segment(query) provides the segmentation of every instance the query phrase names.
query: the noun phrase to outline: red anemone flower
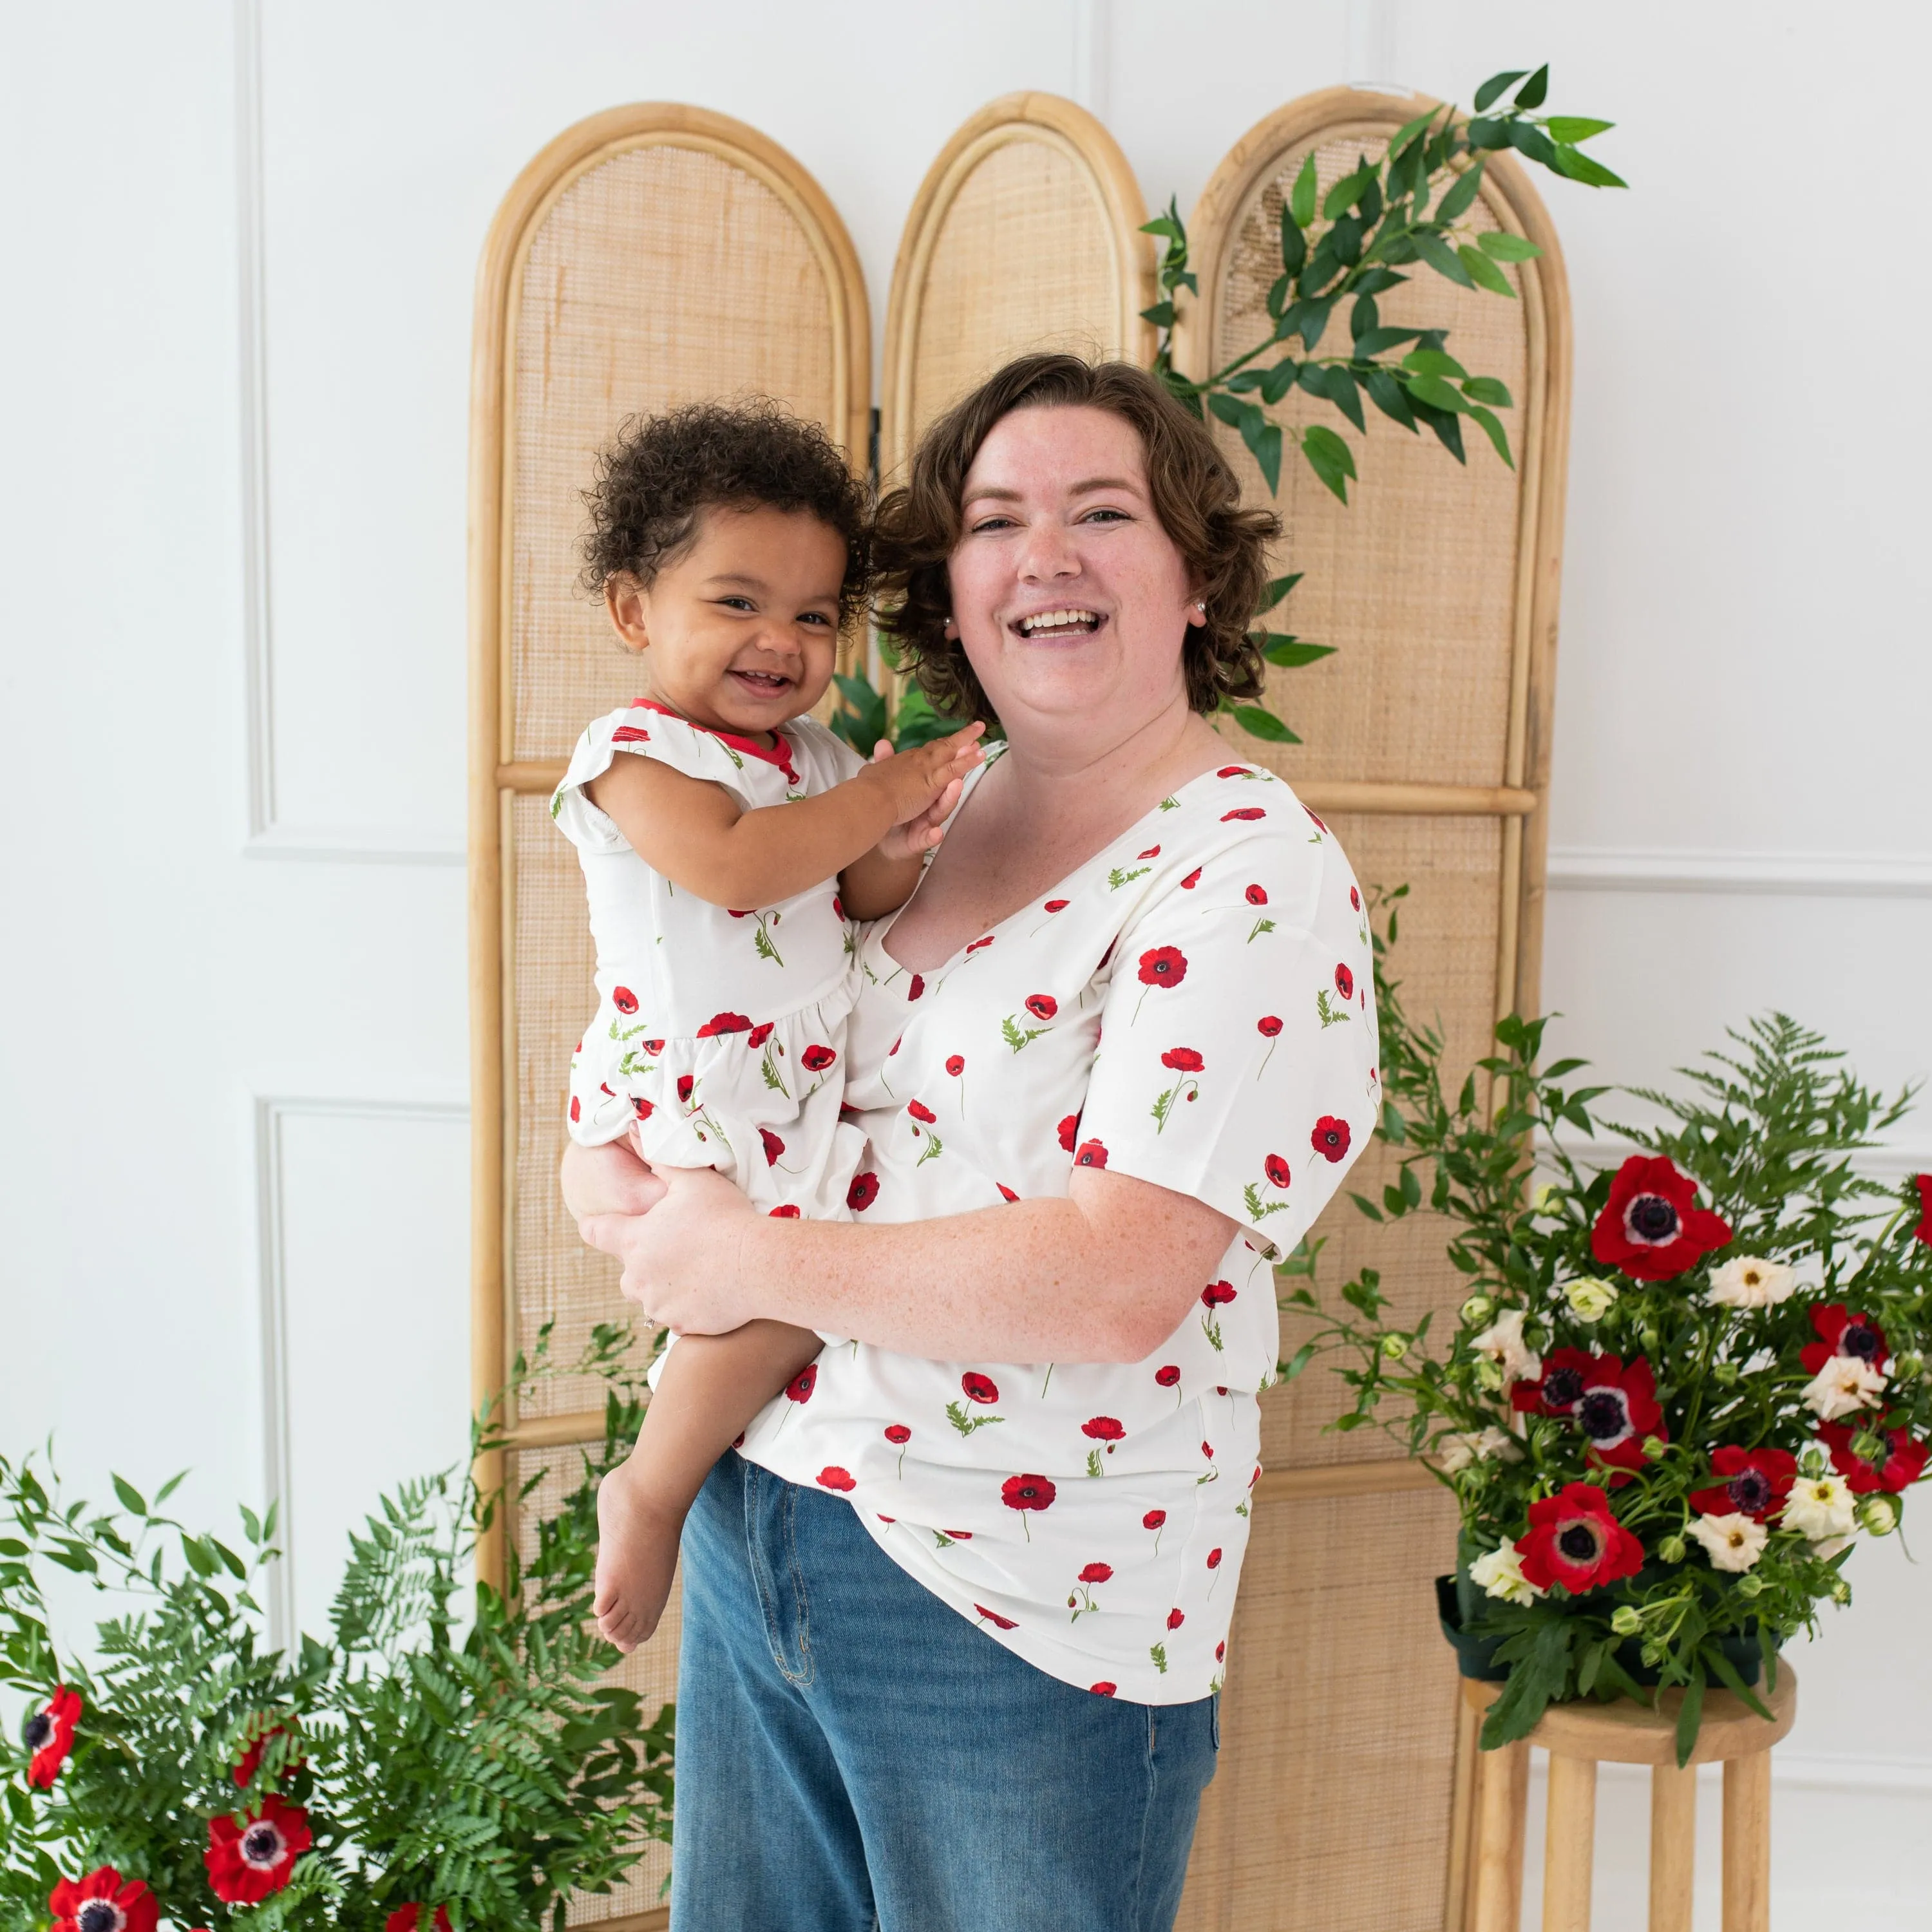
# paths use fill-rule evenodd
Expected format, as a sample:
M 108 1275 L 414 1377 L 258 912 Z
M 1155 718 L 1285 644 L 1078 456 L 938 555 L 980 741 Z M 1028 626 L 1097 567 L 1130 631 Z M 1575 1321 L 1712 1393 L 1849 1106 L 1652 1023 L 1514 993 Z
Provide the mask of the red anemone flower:
M 1321 1116 L 1312 1132 L 1311 1144 L 1315 1150 L 1331 1162 L 1338 1162 L 1346 1155 L 1351 1143 L 1352 1131 L 1348 1122 L 1335 1116 Z
M 1665 1157 L 1635 1155 L 1624 1160 L 1612 1183 L 1610 1196 L 1592 1230 L 1592 1251 L 1598 1260 L 1642 1281 L 1671 1280 L 1694 1264 L 1703 1254 L 1724 1246 L 1732 1238 L 1731 1228 L 1718 1215 L 1695 1206 L 1696 1184 Z
M 1210 1309 L 1230 1303 L 1236 1298 L 1236 1290 L 1226 1280 L 1216 1280 L 1207 1285 L 1202 1292 L 1200 1298 L 1203 1304 Z
M 116 1868 L 103 1865 L 80 1882 L 63 1880 L 52 1889 L 49 1902 L 55 1918 L 54 1932 L 155 1932 L 159 1905 L 146 1884 L 138 1880 L 123 1882 Z
M 819 1043 L 808 1046 L 800 1055 L 801 1065 L 808 1071 L 816 1072 L 830 1068 L 838 1058 L 836 1051 L 826 1045 Z
M 1524 1578 L 1540 1589 L 1560 1586 L 1573 1594 L 1582 1594 L 1636 1574 L 1643 1564 L 1643 1544 L 1616 1520 L 1607 1495 L 1594 1484 L 1573 1481 L 1556 1495 L 1531 1504 L 1528 1533 L 1515 1544 Z
M 412 1901 L 401 1906 L 388 1916 L 385 1923 L 385 1932 L 416 1932 L 420 1922 L 421 1906 Z M 452 1932 L 446 1909 L 440 1904 L 435 1908 L 431 1921 L 433 1932 Z
M 1057 999 L 1054 996 L 1046 994 L 1034 994 L 1026 997 L 1024 1004 L 1026 1009 L 1033 1017 L 1042 1021 L 1049 1021 L 1056 1016 L 1058 1010 Z
M 1140 955 L 1137 975 L 1142 983 L 1151 986 L 1171 987 L 1179 985 L 1186 977 L 1188 963 L 1184 953 L 1174 946 L 1154 947 Z
M 1919 1198 L 1922 1216 L 1916 1232 L 1916 1239 L 1932 1244 L 1932 1174 L 1920 1174 L 1912 1177 Z
M 828 1466 L 820 1471 L 816 1480 L 820 1486 L 830 1490 L 848 1493 L 856 1487 L 855 1480 L 848 1471 L 838 1466 Z
M 775 1166 L 785 1149 L 785 1144 L 781 1137 L 770 1130 L 760 1127 L 759 1131 L 764 1153 L 769 1166 Z
M 936 1120 L 936 1116 L 932 1110 L 916 1099 L 909 1101 L 907 1104 L 906 1112 L 915 1120 L 925 1124 L 933 1124 Z
M 234 1784 L 239 1789 L 246 1790 L 254 1781 L 269 1742 L 278 1736 L 293 1738 L 296 1727 L 294 1723 L 271 1724 L 248 1744 L 232 1772 Z M 299 1767 L 303 1760 L 291 1758 L 285 1760 L 282 1774 L 284 1778 Z
M 998 1387 L 988 1377 L 975 1372 L 968 1372 L 962 1376 L 962 1389 L 970 1400 L 984 1406 L 994 1402 L 1000 1398 Z
M 1291 1184 L 1292 1174 L 1288 1164 L 1282 1156 L 1272 1154 L 1265 1157 L 1264 1166 L 1265 1174 L 1270 1184 L 1278 1188 L 1286 1189 Z
M 313 1842 L 305 1810 L 270 1794 L 238 1822 L 231 1816 L 218 1816 L 210 1821 L 208 1848 L 203 1856 L 211 1886 L 217 1897 L 230 1904 L 257 1904 L 287 1885 L 297 1858 Z
M 748 1033 L 753 1024 L 748 1016 L 733 1012 L 720 1012 L 698 1028 L 696 1036 L 701 1039 L 720 1036 L 741 1032 Z
M 876 1172 L 867 1171 L 855 1175 L 848 1188 L 847 1202 L 848 1207 L 855 1213 L 862 1212 L 870 1207 L 878 1196 L 880 1182 Z
M 1510 1386 L 1511 1406 L 1519 1412 L 1554 1416 L 1572 1416 L 1584 1392 L 1586 1380 L 1600 1359 L 1590 1352 L 1572 1347 L 1553 1349 L 1543 1358 L 1543 1374 L 1535 1380 L 1516 1381 Z
M 31 1754 L 27 1777 L 28 1785 L 42 1790 L 51 1790 L 70 1751 L 83 1703 L 79 1693 L 61 1685 L 47 1705 L 27 1720 L 24 1740 Z
M 1006 1506 L 1017 1511 L 1042 1511 L 1052 1505 L 1057 1495 L 1056 1486 L 1051 1479 L 1043 1475 L 1024 1473 L 1008 1478 L 1002 1486 L 1002 1499 Z
M 1096 1138 L 1082 1142 L 1075 1153 L 1075 1165 L 1103 1168 L 1107 1166 L 1108 1152 L 1103 1143 Z
M 1799 1358 L 1808 1373 L 1815 1376 L 1834 1356 L 1847 1356 L 1862 1360 L 1875 1370 L 1882 1370 L 1888 1359 L 1887 1341 L 1882 1327 L 1867 1316 L 1850 1312 L 1843 1304 L 1812 1309 L 1810 1318 L 1820 1340 L 1802 1348 Z
M 1816 1433 L 1829 1451 L 1834 1466 L 1854 1493 L 1862 1495 L 1882 1491 L 1898 1494 L 1922 1476 L 1932 1451 L 1927 1444 L 1913 1438 L 1906 1427 L 1895 1425 L 1898 1418 L 1888 1414 L 1874 1430 L 1881 1444 L 1876 1461 L 1869 1460 L 1852 1447 L 1861 1428 L 1843 1423 L 1820 1423 Z
M 807 1364 L 786 1386 L 784 1394 L 794 1402 L 802 1403 L 809 1400 L 814 1390 L 818 1372 L 817 1363 Z
M 1748 1450 L 1733 1444 L 1715 1448 L 1712 1458 L 1713 1473 L 1718 1480 L 1713 1486 L 1691 1492 L 1688 1499 L 1691 1508 L 1702 1514 L 1741 1514 L 1762 1523 L 1781 1511 L 1794 1482 L 1797 1468 L 1796 1457 L 1790 1452 L 1772 1447 Z
M 1666 1437 L 1661 1411 L 1655 1400 L 1653 1372 L 1646 1359 L 1636 1358 L 1626 1367 L 1618 1356 L 1607 1354 L 1595 1358 L 1572 1414 L 1589 1442 L 1589 1460 L 1616 1471 L 1609 1479 L 1611 1488 L 1624 1486 L 1648 1461 L 1641 1444 L 1646 1436 Z
M 1334 980 L 1337 992 L 1344 1000 L 1352 999 L 1354 994 L 1354 981 L 1352 971 L 1346 963 L 1338 962 L 1334 970 Z

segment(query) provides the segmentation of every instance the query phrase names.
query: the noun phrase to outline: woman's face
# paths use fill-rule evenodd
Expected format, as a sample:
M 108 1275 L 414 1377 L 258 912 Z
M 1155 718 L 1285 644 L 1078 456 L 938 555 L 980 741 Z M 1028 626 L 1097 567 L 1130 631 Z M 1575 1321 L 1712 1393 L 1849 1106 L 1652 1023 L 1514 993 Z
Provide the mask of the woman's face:
M 1136 429 L 1111 412 L 1084 406 L 1022 407 L 998 421 L 980 446 L 964 482 L 962 536 L 948 564 L 954 616 L 967 656 L 1010 735 L 1077 722 L 1103 744 L 1187 700 L 1180 655 L 1195 593 L 1184 556 L 1160 525 L 1150 499 L 1143 448 Z

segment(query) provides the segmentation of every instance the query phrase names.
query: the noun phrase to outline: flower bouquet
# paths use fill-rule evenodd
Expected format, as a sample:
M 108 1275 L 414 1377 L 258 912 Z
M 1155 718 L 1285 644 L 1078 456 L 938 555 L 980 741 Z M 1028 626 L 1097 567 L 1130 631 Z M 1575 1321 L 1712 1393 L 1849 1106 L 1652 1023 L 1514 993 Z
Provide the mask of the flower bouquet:
M 1844 1568 L 1859 1534 L 1890 1534 L 1932 1451 L 1932 1176 L 1891 1186 L 1858 1174 L 1852 1158 L 1904 1117 L 1911 1094 L 1885 1098 L 1856 1080 L 1819 1036 L 1780 1015 L 1755 1021 L 1685 1076 L 1685 1093 L 1635 1092 L 1666 1124 L 1613 1128 L 1639 1149 L 1612 1168 L 1580 1164 L 1564 1136 L 1594 1134 L 1592 1108 L 1610 1088 L 1567 1085 L 1583 1062 L 1538 1065 L 1545 1022 L 1509 1018 L 1453 1102 L 1443 1089 L 1440 1033 L 1410 1021 L 1385 970 L 1396 909 L 1376 940 L 1385 1092 L 1381 1136 L 1399 1152 L 1396 1179 L 1360 1210 L 1378 1222 L 1431 1209 L 1455 1225 L 1448 1254 L 1468 1287 L 1454 1324 L 1392 1325 L 1376 1270 L 1364 1268 L 1332 1307 L 1314 1286 L 1315 1244 L 1284 1267 L 1282 1307 L 1317 1323 L 1282 1372 L 1292 1377 L 1322 1352 L 1340 1351 L 1353 1404 L 1332 1426 L 1390 1429 L 1454 1493 L 1461 1518 L 1459 1574 L 1440 1606 L 1466 1674 L 1507 1679 L 1481 1734 L 1488 1748 L 1525 1736 L 1550 1702 L 1681 1688 L 1678 1762 L 1689 1761 L 1707 1684 L 1719 1682 L 1769 1716 L 1754 1685 L 1774 1686 L 1778 1646 L 1814 1621 L 1819 1601 L 1850 1602 Z
M 626 1332 L 600 1329 L 574 1372 L 603 1372 L 609 1384 L 604 1447 L 581 1453 L 581 1479 L 537 1532 L 527 1566 L 511 1552 L 503 1592 L 464 1584 L 471 1550 L 501 1500 L 446 1475 L 404 1485 L 354 1539 L 325 1641 L 304 1636 L 292 1655 L 268 1648 L 258 1591 L 274 1552 L 274 1519 L 242 1509 L 239 1551 L 160 1514 L 179 1477 L 149 1500 L 117 1477 L 116 1510 L 65 1498 L 44 1460 L 0 1458 L 0 1688 L 27 1702 L 20 1745 L 0 1731 L 0 1928 L 58 1932 L 155 1932 L 162 1918 L 176 1928 L 340 1928 L 365 1932 L 448 1932 L 562 1924 L 569 1896 L 620 1883 L 651 1840 L 669 1837 L 671 1712 L 646 1722 L 635 1694 L 602 1682 L 619 1658 L 590 1624 L 597 1478 L 626 1451 L 641 1411 L 621 1367 Z M 50 1565 L 113 1593 L 113 1609 L 82 1648 L 56 1636 L 46 1587 Z M 487 1409 L 472 1437 L 478 1453 L 501 1445 Z

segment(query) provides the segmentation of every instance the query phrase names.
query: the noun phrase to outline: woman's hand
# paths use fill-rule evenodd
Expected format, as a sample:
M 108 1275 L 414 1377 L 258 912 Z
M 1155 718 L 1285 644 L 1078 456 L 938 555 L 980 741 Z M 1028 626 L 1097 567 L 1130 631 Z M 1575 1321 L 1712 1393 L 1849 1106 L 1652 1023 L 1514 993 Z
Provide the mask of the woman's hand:
M 655 1208 L 664 1193 L 664 1184 L 626 1140 L 620 1140 L 591 1148 L 572 1142 L 567 1144 L 561 1165 L 560 1181 L 566 1208 L 581 1225 L 586 1216 L 604 1215 L 640 1216 Z
M 645 1309 L 650 1319 L 682 1334 L 719 1334 L 736 1329 L 758 1314 L 740 1280 L 735 1257 L 748 1226 L 760 1217 L 735 1185 L 710 1169 L 666 1168 L 656 1178 L 662 1195 L 649 1213 L 604 1212 L 579 1216 L 579 1230 L 586 1243 L 621 1261 L 621 1292 Z

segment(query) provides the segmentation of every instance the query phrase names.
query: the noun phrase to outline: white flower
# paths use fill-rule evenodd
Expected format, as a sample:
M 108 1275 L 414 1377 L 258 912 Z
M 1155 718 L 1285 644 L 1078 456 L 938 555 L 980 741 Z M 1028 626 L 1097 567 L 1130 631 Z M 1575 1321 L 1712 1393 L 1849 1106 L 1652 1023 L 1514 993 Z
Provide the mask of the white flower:
M 1478 1432 L 1456 1432 L 1444 1436 L 1437 1445 L 1435 1452 L 1438 1466 L 1444 1474 L 1456 1474 L 1470 1467 L 1475 1461 L 1497 1459 L 1511 1462 L 1520 1460 L 1522 1453 L 1515 1438 L 1507 1431 L 1491 1425 Z
M 1847 1484 L 1836 1474 L 1801 1477 L 1792 1487 L 1783 1510 L 1782 1524 L 1816 1543 L 1851 1535 L 1855 1523 L 1855 1500 Z M 1814 1554 L 1836 1553 L 1814 1550 Z
M 1748 1256 L 1733 1258 L 1716 1271 L 1706 1297 L 1713 1304 L 1742 1309 L 1768 1306 L 1783 1302 L 1795 1292 L 1796 1282 L 1792 1269 L 1784 1264 Z
M 1524 1311 L 1510 1310 L 1501 1314 L 1489 1328 L 1471 1339 L 1471 1346 L 1478 1352 L 1489 1354 L 1501 1367 L 1506 1378 L 1514 1380 L 1535 1380 L 1543 1373 L 1541 1358 L 1528 1346 L 1523 1338 Z
M 1881 1407 L 1881 1396 L 1889 1380 L 1886 1375 L 1856 1357 L 1840 1355 L 1830 1358 L 1802 1393 L 1802 1399 L 1823 1421 L 1834 1421 L 1864 1408 Z
M 1606 1314 L 1618 1298 L 1619 1291 L 1616 1284 L 1598 1280 L 1585 1280 L 1570 1282 L 1564 1289 L 1566 1300 L 1579 1319 L 1586 1323 L 1594 1323 Z
M 1690 1526 L 1688 1533 L 1704 1546 L 1714 1569 L 1736 1574 L 1748 1571 L 1756 1565 L 1766 1544 L 1768 1532 L 1766 1526 L 1743 1514 L 1700 1516 Z
M 1874 1492 L 1864 1497 L 1857 1506 L 1856 1515 L 1860 1526 L 1874 1536 L 1883 1538 L 1897 1529 L 1900 1518 L 1900 1505 L 1895 1496 Z
M 1471 1567 L 1471 1577 L 1490 1595 L 1514 1604 L 1527 1604 L 1546 1593 L 1523 1576 L 1517 1551 L 1507 1543 L 1477 1560 Z

